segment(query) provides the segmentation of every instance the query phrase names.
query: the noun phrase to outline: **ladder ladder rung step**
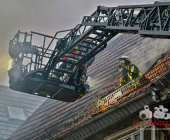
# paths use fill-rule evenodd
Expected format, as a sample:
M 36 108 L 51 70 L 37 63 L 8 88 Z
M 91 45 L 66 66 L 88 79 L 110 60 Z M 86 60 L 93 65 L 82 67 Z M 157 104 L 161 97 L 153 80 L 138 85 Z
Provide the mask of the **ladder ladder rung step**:
M 87 52 L 87 51 L 74 49 L 72 50 L 83 52 Z M 72 52 L 72 54 L 73 54 L 73 53 Z
M 96 29 L 102 31 L 106 33 L 111 33 L 113 31 L 109 29 L 99 28 L 98 28 Z
M 102 42 L 103 40 L 95 38 L 89 37 L 86 38 L 89 39 L 95 40 L 99 42 Z
M 77 60 L 80 60 L 74 56 L 65 56 L 65 57 Z M 76 54 L 75 53 L 75 55 L 76 55 Z
M 72 64 L 76 65 L 76 62 L 73 62 L 75 63 L 65 60 L 60 60 L 60 62 L 62 62 Z
M 81 42 L 90 44 L 94 45 L 97 45 L 97 43 L 95 43 L 87 41 L 85 41 L 85 40 Z
M 93 30 L 93 34 L 94 34 L 106 37 L 110 37 L 112 35 L 109 35 L 101 33 L 94 31 Z
M 78 46 L 89 49 L 93 49 L 92 48 L 84 45 L 79 44 Z
M 55 69 L 54 72 L 61 72 L 65 73 L 72 74 L 72 72 L 67 70 L 61 69 Z
M 67 53 L 72 54 L 74 54 L 76 56 L 82 56 L 83 58 L 84 55 L 77 54 L 69 52 Z M 84 50 L 83 52 L 85 52 Z M 65 57 L 67 57 L 66 55 Z

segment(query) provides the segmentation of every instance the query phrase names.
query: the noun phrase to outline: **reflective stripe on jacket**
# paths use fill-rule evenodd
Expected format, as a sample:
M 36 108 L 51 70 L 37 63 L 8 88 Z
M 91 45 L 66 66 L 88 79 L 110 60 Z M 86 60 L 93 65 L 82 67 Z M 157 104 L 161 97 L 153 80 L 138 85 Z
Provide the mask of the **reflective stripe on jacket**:
M 124 78 L 123 79 L 125 80 L 123 80 L 125 84 L 130 82 L 134 82 L 134 78 L 135 79 L 138 77 L 142 76 L 141 72 L 139 71 L 138 67 L 132 64 L 129 66 L 127 66 L 127 69 L 123 69 L 123 74 Z

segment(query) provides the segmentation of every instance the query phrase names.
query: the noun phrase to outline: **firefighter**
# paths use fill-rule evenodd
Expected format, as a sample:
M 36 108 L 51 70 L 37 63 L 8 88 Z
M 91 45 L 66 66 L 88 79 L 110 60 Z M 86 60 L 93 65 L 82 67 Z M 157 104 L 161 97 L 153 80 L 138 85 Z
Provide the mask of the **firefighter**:
M 141 72 L 139 71 L 138 67 L 133 64 L 131 64 L 131 62 L 128 56 L 121 56 L 123 57 L 119 58 L 119 63 L 118 72 L 122 74 L 122 77 L 120 79 L 120 85 L 122 86 L 130 82 L 134 82 L 134 78 L 135 79 L 138 77 L 142 76 Z
M 77 57 L 74 55 L 81 53 L 79 50 L 79 47 L 77 46 L 73 48 L 76 49 L 72 51 L 72 54 L 67 53 L 65 56 L 67 57 L 62 58 L 62 60 L 73 61 L 74 61 L 74 57 Z M 69 67 L 67 63 L 63 62 L 59 67 L 59 69 L 64 69 L 64 70 L 68 68 L 68 70 L 72 71 L 73 70 L 74 72 L 75 65 L 70 64 Z M 54 75 L 51 76 L 54 78 L 60 78 L 60 80 L 61 80 L 65 79 L 62 77 L 65 75 L 67 75 L 61 72 L 54 72 Z M 68 57 L 72 57 L 73 58 L 68 58 Z

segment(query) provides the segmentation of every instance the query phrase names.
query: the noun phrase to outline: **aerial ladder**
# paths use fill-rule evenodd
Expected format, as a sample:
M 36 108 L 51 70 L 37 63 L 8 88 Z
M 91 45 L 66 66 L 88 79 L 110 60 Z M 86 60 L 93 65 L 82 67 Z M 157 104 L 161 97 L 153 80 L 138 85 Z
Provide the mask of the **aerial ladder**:
M 86 94 L 89 90 L 88 76 L 86 74 L 87 68 L 93 63 L 95 55 L 102 51 L 107 46 L 107 42 L 119 33 L 129 33 L 138 34 L 143 37 L 164 38 L 170 38 L 170 32 L 169 30 L 170 26 L 169 22 L 170 16 L 170 3 L 154 3 L 156 4 L 142 5 L 121 6 L 115 7 L 110 7 L 98 6 L 96 11 L 90 16 L 84 16 L 82 22 L 72 29 L 56 32 L 55 36 L 51 36 L 30 31 L 30 33 L 19 31 L 9 43 L 9 53 L 12 59 L 11 66 L 8 71 L 10 87 L 11 89 L 19 91 L 46 97 L 53 99 L 69 102 L 73 102 Z M 42 46 L 33 45 L 32 40 L 35 35 L 38 35 L 44 38 Z M 56 36 L 62 32 L 69 32 L 62 38 L 57 38 Z M 45 48 L 46 38 L 51 38 L 49 45 Z M 25 65 L 24 63 L 24 59 L 28 59 Z M 23 42 L 19 40 L 23 38 Z M 20 37 L 21 34 L 25 36 Z

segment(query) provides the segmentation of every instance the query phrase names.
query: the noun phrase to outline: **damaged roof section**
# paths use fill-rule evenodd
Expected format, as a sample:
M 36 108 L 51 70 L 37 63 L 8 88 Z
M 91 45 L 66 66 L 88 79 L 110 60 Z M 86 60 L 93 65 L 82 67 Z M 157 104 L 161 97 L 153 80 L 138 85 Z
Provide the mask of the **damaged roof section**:
M 51 137 L 53 135 L 57 136 L 63 133 L 80 125 L 80 124 L 89 120 L 95 112 L 93 107 L 96 105 L 98 99 L 112 90 L 117 85 L 119 85 L 119 76 L 117 73 L 118 59 L 123 55 L 128 55 L 131 59 L 133 64 L 139 64 L 139 62 L 145 62 L 162 53 L 167 51 L 170 47 L 170 46 L 166 45 L 169 43 L 168 40 L 165 41 L 164 46 L 157 45 L 158 40 L 161 42 L 159 39 L 148 39 L 142 38 L 138 35 L 124 34 L 120 34 L 115 38 L 108 43 L 108 47 L 106 49 L 96 56 L 95 61 L 88 69 L 88 75 L 92 77 L 91 85 L 90 89 L 90 93 L 81 99 L 73 103 L 67 103 L 59 101 L 52 100 L 48 100 L 29 118 L 27 122 L 22 125 L 11 137 L 11 139 L 31 139 Z M 141 90 L 128 94 L 129 97 L 124 98 L 117 102 L 117 105 L 121 103 L 125 103 L 128 98 L 135 97 L 143 91 L 149 89 L 149 84 L 144 86 Z M 146 54 L 146 51 L 152 52 L 153 55 Z

